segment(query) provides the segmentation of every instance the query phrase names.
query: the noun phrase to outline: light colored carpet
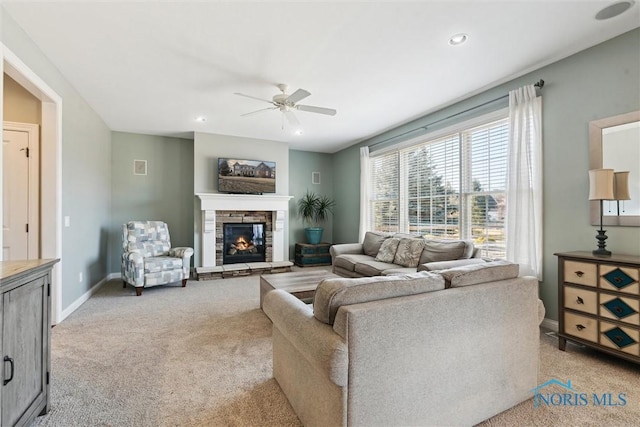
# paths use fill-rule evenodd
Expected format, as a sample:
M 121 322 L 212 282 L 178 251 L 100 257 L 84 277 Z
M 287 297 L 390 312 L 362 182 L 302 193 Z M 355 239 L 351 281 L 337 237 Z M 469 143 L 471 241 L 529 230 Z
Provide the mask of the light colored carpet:
M 132 288 L 123 289 L 120 280 L 109 281 L 87 302 L 52 331 L 52 358 L 51 411 L 33 423 L 38 426 L 300 426 L 299 421 L 272 376 L 271 351 L 271 323 L 259 308 L 259 277 L 246 277 L 202 282 L 190 281 L 186 288 L 168 286 L 146 289 L 141 297 L 136 297 Z M 628 397 L 627 406 L 610 408 L 576 407 L 534 408 L 530 400 L 485 422 L 483 426 L 507 426 L 600 425 L 617 426 L 636 425 L 640 419 L 640 367 L 570 344 L 566 353 L 557 350 L 557 340 L 542 333 L 540 384 L 552 377 L 562 381 L 571 380 L 578 392 L 626 392 Z

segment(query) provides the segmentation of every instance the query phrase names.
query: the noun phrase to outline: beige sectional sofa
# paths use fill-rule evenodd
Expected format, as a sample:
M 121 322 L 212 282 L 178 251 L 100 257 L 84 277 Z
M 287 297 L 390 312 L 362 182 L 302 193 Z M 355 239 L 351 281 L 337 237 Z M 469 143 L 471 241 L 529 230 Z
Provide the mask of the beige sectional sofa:
M 418 271 L 429 271 L 446 269 L 484 262 L 480 256 L 480 252 L 471 240 L 432 240 L 423 238 L 419 236 L 399 233 L 394 234 L 375 232 L 367 232 L 362 243 L 341 244 L 333 245 L 330 249 L 332 260 L 333 272 L 344 277 L 362 277 L 410 273 Z
M 304 426 L 474 425 L 532 397 L 531 391 L 538 385 L 539 332 L 538 325 L 544 315 L 538 311 L 538 281 L 532 277 L 517 277 L 518 266 L 503 261 L 479 264 L 441 271 L 358 278 L 335 278 L 322 281 L 317 289 L 312 307 L 281 290 L 273 290 L 266 295 L 263 308 L 273 323 L 273 374 Z

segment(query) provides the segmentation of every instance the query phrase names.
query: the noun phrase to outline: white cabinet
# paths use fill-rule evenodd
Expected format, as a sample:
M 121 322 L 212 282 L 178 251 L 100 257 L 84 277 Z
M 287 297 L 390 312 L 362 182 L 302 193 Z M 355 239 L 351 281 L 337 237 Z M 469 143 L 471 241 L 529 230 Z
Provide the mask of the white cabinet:
M 2 365 L 0 383 L 0 423 L 1 427 L 29 425 L 36 416 L 47 413 L 49 404 L 50 346 L 50 295 L 51 269 L 58 260 L 31 260 L 27 261 L 0 261 L 0 356 Z

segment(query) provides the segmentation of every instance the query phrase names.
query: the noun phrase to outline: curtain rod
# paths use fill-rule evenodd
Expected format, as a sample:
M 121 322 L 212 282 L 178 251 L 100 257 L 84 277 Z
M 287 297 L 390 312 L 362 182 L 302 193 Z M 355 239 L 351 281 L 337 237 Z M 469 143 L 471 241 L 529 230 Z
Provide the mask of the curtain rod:
M 426 125 L 421 126 L 398 135 L 396 135 L 370 145 L 369 144 L 369 149 L 376 146 L 406 135 L 422 129 L 426 130 L 430 127 L 441 122 L 448 120 L 455 117 L 480 108 L 497 101 L 507 98 L 510 94 L 506 94 L 478 105 L 456 113 L 441 119 L 439 119 Z M 542 89 L 545 83 L 543 79 L 541 79 L 533 85 L 535 87 Z

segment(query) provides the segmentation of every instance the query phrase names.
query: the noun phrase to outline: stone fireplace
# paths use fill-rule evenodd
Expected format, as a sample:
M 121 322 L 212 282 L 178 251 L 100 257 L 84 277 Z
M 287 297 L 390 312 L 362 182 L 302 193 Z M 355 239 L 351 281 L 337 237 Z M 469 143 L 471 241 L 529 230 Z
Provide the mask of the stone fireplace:
M 201 267 L 213 267 L 231 264 L 260 262 L 255 255 L 261 250 L 258 246 L 263 246 L 264 252 L 264 262 L 276 262 L 288 260 L 288 245 L 285 239 L 285 228 L 288 218 L 289 200 L 293 197 L 272 194 L 260 195 L 228 194 L 220 193 L 196 194 L 201 202 L 202 219 L 201 238 Z M 228 254 L 234 249 L 229 242 L 225 242 L 225 224 L 232 225 L 251 225 L 251 233 L 246 229 L 243 239 L 253 241 L 233 244 L 240 248 L 242 253 Z M 264 237 L 256 237 L 253 228 L 255 224 L 263 224 Z M 229 259 L 229 255 L 244 255 L 244 258 L 233 258 Z M 249 248 L 254 245 L 255 253 Z
M 242 211 L 219 211 L 216 217 L 216 265 L 255 262 L 265 262 L 272 261 L 272 221 L 270 212 Z

